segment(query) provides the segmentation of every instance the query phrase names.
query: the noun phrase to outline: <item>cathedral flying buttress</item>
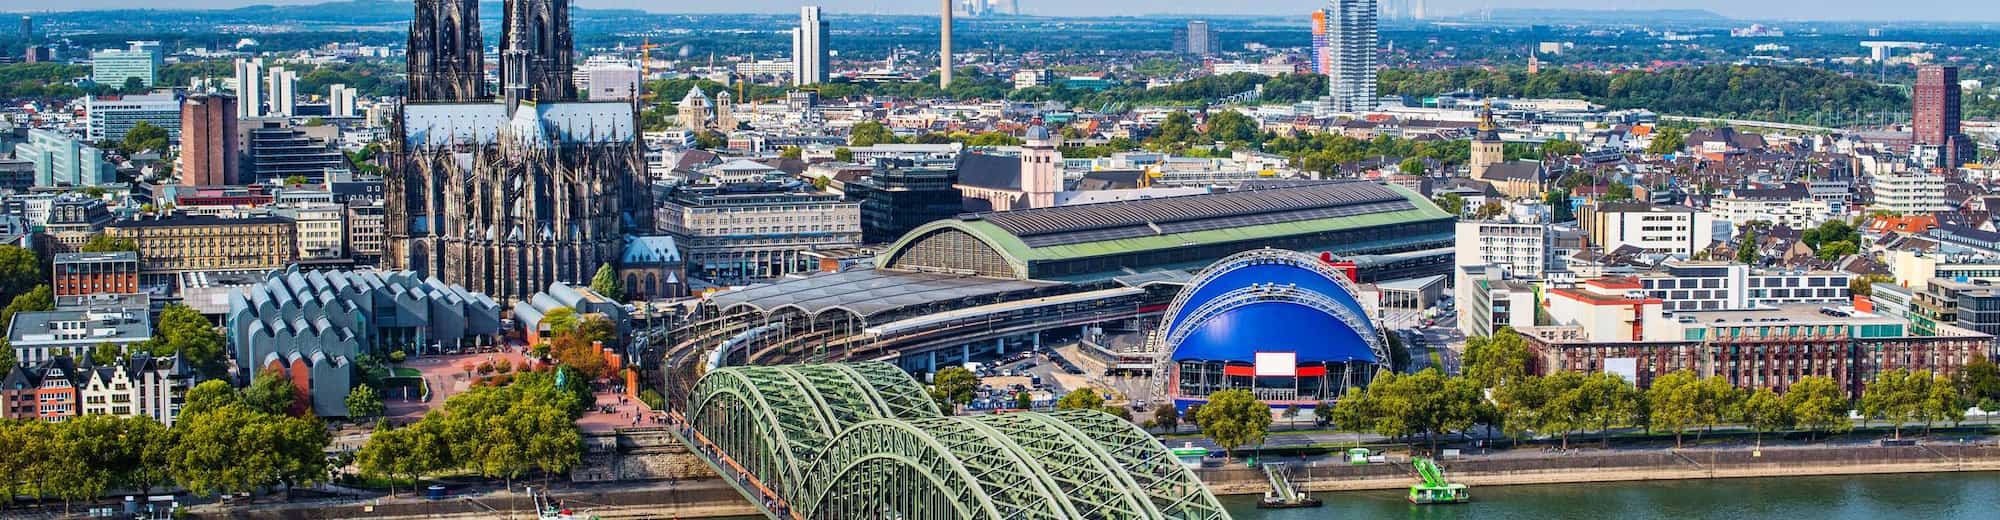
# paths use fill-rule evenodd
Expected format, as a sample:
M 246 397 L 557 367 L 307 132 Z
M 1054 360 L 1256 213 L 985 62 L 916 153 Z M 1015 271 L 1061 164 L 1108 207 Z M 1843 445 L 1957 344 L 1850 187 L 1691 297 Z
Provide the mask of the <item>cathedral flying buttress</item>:
M 509 0 L 505 5 L 501 79 L 502 97 L 420 97 L 416 78 L 452 77 L 432 60 L 411 60 L 412 100 L 402 108 L 397 143 L 398 168 L 386 180 L 388 241 L 385 261 L 390 267 L 412 269 L 510 302 L 524 299 L 557 281 L 585 284 L 602 264 L 617 267 L 628 234 L 651 233 L 651 195 L 638 134 L 637 108 L 630 102 L 578 102 L 569 81 L 572 57 L 566 0 Z M 478 46 L 478 42 L 416 36 L 424 14 L 473 0 L 419 0 L 412 39 L 440 46 L 452 41 Z M 456 56 L 477 50 L 412 47 L 412 55 Z

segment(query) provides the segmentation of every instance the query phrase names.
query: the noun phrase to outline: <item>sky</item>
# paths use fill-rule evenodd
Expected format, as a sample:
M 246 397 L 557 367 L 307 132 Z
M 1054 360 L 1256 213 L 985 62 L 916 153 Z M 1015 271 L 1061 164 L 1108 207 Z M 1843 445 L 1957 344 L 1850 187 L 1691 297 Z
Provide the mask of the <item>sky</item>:
M 1531 7 L 1605 9 L 1707 9 L 1730 17 L 1771 20 L 1889 20 L 2000 21 L 2000 0 L 1540 0 L 1425 0 L 1428 13 L 1446 15 L 1489 8 Z M 1079 3 L 1065 0 L 1019 0 L 1024 14 L 1077 16 L 1132 14 L 1280 14 L 1305 12 L 1324 4 L 1314 0 L 1250 0 L 1243 2 L 1208 0 L 1097 0 Z M 575 0 L 579 6 L 598 8 L 633 8 L 656 12 L 784 12 L 806 3 L 821 5 L 831 13 L 844 12 L 905 14 L 937 11 L 940 0 L 727 0 Z M 320 0 L 178 0 L 170 3 L 157 0 L 7 0 L 0 11 L 71 10 L 144 7 L 223 8 L 257 4 L 315 3 Z

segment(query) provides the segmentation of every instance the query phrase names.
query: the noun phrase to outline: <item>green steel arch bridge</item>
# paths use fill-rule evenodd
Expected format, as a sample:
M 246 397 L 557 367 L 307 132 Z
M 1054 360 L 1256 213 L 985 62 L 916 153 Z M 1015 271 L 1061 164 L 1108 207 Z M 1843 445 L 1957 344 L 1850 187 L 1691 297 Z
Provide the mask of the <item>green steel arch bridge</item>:
M 895 520 L 1140 519 L 1228 520 L 1229 516 L 1208 489 L 1157 440 L 1127 421 L 1094 410 L 967 416 L 942 415 L 921 385 L 902 370 L 886 363 L 870 363 L 723 367 L 706 374 L 692 388 L 684 410 L 669 412 L 673 432 L 699 457 L 768 516 L 784 520 Z

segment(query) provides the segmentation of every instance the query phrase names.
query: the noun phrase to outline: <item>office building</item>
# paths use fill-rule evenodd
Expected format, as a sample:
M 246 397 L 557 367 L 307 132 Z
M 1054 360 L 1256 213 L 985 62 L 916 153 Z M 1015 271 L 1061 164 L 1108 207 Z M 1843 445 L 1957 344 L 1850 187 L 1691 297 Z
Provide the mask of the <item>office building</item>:
M 139 292 L 138 275 L 139 267 L 137 253 L 128 251 L 93 253 L 61 253 L 54 256 L 52 281 L 54 296 L 85 296 L 105 294 L 134 294 Z
M 1528 279 L 1543 279 L 1548 273 L 1564 269 L 1563 255 L 1558 255 L 1557 230 L 1547 223 L 1510 219 L 1496 219 L 1483 221 L 1461 221 L 1456 224 L 1454 259 L 1459 266 L 1486 266 L 1503 271 L 1513 277 Z
M 383 253 L 384 237 L 383 204 L 379 198 L 355 198 L 348 201 L 346 208 L 345 244 L 350 258 L 358 264 L 367 265 L 374 265 L 380 262 Z
M 112 345 L 124 350 L 131 345 L 149 341 L 153 332 L 150 318 L 145 309 L 115 310 L 93 309 L 87 310 L 24 311 L 13 314 L 8 332 L 8 340 L 20 365 L 38 364 L 61 356 L 88 356 L 90 350 L 100 345 Z
M 33 42 L 35 39 L 34 26 L 32 17 L 28 15 L 22 15 L 19 20 L 18 35 L 23 42 Z
M 804 85 L 823 83 L 828 79 L 827 66 L 829 54 L 827 43 L 829 31 L 828 23 L 821 18 L 821 8 L 817 6 L 801 6 L 799 26 L 793 31 L 793 44 L 794 78 L 795 84 Z
M 297 77 L 295 72 L 289 71 L 282 67 L 272 67 L 268 73 L 268 109 L 267 114 L 273 117 L 288 118 L 297 115 L 296 94 L 295 90 Z
M 1764 269 L 1733 262 L 1713 261 L 1674 261 L 1663 264 L 1660 269 L 1636 274 L 1632 277 L 1648 297 L 1663 301 L 1663 311 L 1736 310 L 1796 304 L 1844 305 L 1852 301 L 1849 289 L 1853 275 L 1844 272 Z
M 89 197 L 79 193 L 67 193 L 54 197 L 49 203 L 46 218 L 42 222 L 42 235 L 47 238 L 47 248 L 54 254 L 77 252 L 92 236 L 100 232 L 115 219 L 105 201 L 99 198 Z
M 0 190 L 9 190 L 25 193 L 35 186 L 36 178 L 36 166 L 34 162 L 17 157 L 15 158 L 0 159 Z
M 1185 53 L 1200 57 L 1210 56 L 1216 53 L 1210 26 L 1207 21 L 1196 20 L 1187 22 L 1184 32 L 1185 44 Z
M 852 248 L 861 244 L 860 204 L 843 200 L 838 194 L 802 189 L 789 189 L 777 184 L 750 182 L 729 184 L 707 183 L 679 187 L 670 192 L 659 208 L 660 230 L 672 236 L 682 248 L 690 275 L 720 283 L 738 283 L 815 270 L 814 263 L 801 253 L 818 249 Z
M 115 166 L 105 160 L 103 152 L 55 130 L 31 129 L 28 133 L 28 141 L 15 145 L 14 152 L 17 158 L 28 160 L 34 164 L 34 185 L 46 187 L 67 186 L 96 186 L 115 182 Z
M 123 142 L 128 132 L 139 123 L 145 123 L 167 130 L 169 143 L 179 138 L 179 131 L 181 127 L 181 99 L 176 93 L 112 96 L 99 97 L 86 95 L 85 102 L 88 121 L 86 138 L 91 142 Z M 167 150 L 154 150 L 164 154 Z
M 1905 310 L 1915 333 L 1923 335 L 1937 335 L 1941 329 L 1940 325 L 1951 325 L 1985 334 L 2000 334 L 2000 288 L 1985 280 L 1963 280 L 1944 278 L 1932 278 L 1918 291 L 1912 291 L 1913 297 Z M 1877 289 L 1887 284 L 1876 284 Z
M 354 383 L 352 365 L 361 354 L 383 356 L 393 350 L 489 345 L 498 338 L 500 305 L 487 296 L 408 271 L 381 272 L 372 270 L 300 272 L 294 268 L 270 272 L 264 281 L 230 293 L 224 331 L 238 371 L 247 380 L 268 372 L 289 379 L 303 391 L 314 414 L 325 416 L 348 416 L 345 400 Z
M 1913 144 L 1938 149 L 1939 162 L 1933 166 L 1947 168 L 1955 168 L 1974 158 L 1972 141 L 1961 132 L 1961 87 L 1959 83 L 1957 66 L 1928 65 L 1920 68 L 1916 82 L 1912 90 Z
M 1378 39 L 1377 26 L 1377 4 L 1375 0 L 1330 0 L 1326 22 L 1330 59 L 1329 76 L 1330 100 L 1334 110 L 1340 112 L 1356 112 L 1374 109 L 1376 105 L 1376 72 Z
M 1330 36 L 1327 30 L 1328 10 L 1321 9 L 1313 11 L 1310 22 L 1312 38 L 1311 61 L 1311 72 L 1315 74 L 1330 74 L 1331 68 L 1331 53 Z
M 1781 393 L 1806 376 L 1834 378 L 1850 396 L 1858 396 L 1866 384 L 1891 369 L 1927 370 L 1950 378 L 1976 356 L 1992 357 L 1995 353 L 1994 336 L 1951 325 L 1941 325 L 1935 335 L 1919 335 L 1906 319 L 1837 306 L 1802 304 L 1759 309 L 1676 312 L 1671 319 L 1649 306 L 1630 323 L 1621 323 L 1634 309 L 1612 305 L 1594 307 L 1606 316 L 1584 320 L 1610 322 L 1606 329 L 1622 333 L 1619 337 L 1594 337 L 1583 326 L 1565 325 L 1517 329 L 1527 341 L 1535 374 L 1547 375 L 1557 372 L 1620 372 L 1643 389 L 1658 377 L 1677 370 L 1689 370 L 1701 377 L 1720 377 L 1741 389 L 1770 389 Z M 1643 337 L 1623 338 L 1629 332 Z
M 641 70 L 628 64 L 618 63 L 589 66 L 579 72 L 579 82 L 584 85 L 586 99 L 592 101 L 609 101 L 630 100 L 640 95 Z
M 264 86 L 264 71 L 262 58 L 238 58 L 235 62 L 235 78 L 238 101 L 237 103 L 238 117 L 243 119 L 261 117 L 265 114 L 264 107 L 267 96 Z
M 290 219 L 279 217 L 247 217 L 233 218 L 205 215 L 171 214 L 116 221 L 108 225 L 105 230 L 111 237 L 131 240 L 137 247 L 143 284 L 148 285 L 147 280 L 189 271 L 253 270 L 279 269 L 294 262 L 297 255 L 294 225 Z
M 1946 181 L 1944 176 L 1926 171 L 1909 171 L 1872 176 L 1874 199 L 1871 209 L 1909 214 L 1949 211 L 1953 208 L 1946 197 Z
M 242 184 L 243 180 L 239 174 L 239 144 L 238 115 L 240 110 L 237 99 L 227 95 L 214 94 L 190 96 L 181 107 L 181 125 L 179 173 L 183 186 L 213 186 Z
M 337 147 L 339 140 L 339 127 L 332 125 L 310 126 L 296 125 L 287 119 L 264 118 L 244 121 L 239 125 L 237 136 L 246 162 L 242 167 L 246 174 L 241 183 L 279 181 L 295 176 L 303 177 L 310 183 L 321 183 L 332 173 L 349 172 L 348 160 Z
M 915 161 L 888 159 L 875 162 L 874 170 L 866 177 L 845 183 L 844 190 L 849 200 L 860 200 L 862 243 L 881 244 L 892 242 L 919 226 L 933 221 L 952 217 L 962 210 L 961 192 L 955 187 L 957 172 L 949 162 L 918 165 Z
M 1714 214 L 1716 220 L 1726 221 L 1739 226 L 1752 221 L 1762 221 L 1789 228 L 1802 230 L 1816 227 L 1836 214 L 1828 202 L 1812 196 L 1804 184 L 1790 184 L 1776 188 L 1744 189 L 1731 190 L 1726 196 L 1711 199 L 1709 211 Z
M 302 261 L 345 258 L 345 242 L 346 206 L 327 202 L 288 205 L 277 209 L 275 214 L 293 220 L 296 236 L 297 258 Z
M 55 52 L 52 47 L 45 45 L 29 45 L 24 50 L 24 54 L 23 58 L 25 63 L 46 63 L 55 61 Z
M 1490 336 L 1503 327 L 1521 328 L 1535 325 L 1539 293 L 1533 284 L 1508 277 L 1504 271 L 1484 265 L 1459 266 L 1455 271 L 1454 297 L 1459 311 L 1457 327 L 1466 336 Z
M 1713 241 L 1713 215 L 1682 206 L 1658 205 L 1642 202 L 1608 202 L 1583 208 L 1580 219 L 1591 245 L 1603 251 L 1612 251 L 1629 245 L 1647 253 L 1690 256 L 1709 247 Z
M 351 118 L 357 116 L 357 101 L 358 89 L 342 84 L 334 84 L 329 86 L 329 116 L 337 118 Z
M 95 83 L 121 89 L 128 85 L 130 80 L 136 78 L 141 87 L 149 89 L 155 85 L 157 69 L 162 65 L 157 41 L 145 46 L 142 42 L 130 42 L 131 48 L 125 49 L 107 49 L 94 51 L 91 55 L 91 80 Z

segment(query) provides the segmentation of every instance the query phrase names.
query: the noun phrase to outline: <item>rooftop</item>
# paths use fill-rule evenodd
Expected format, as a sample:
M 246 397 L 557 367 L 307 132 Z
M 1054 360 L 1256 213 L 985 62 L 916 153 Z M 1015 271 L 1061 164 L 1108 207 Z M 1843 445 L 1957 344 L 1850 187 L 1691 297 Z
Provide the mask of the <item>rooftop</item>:
M 844 310 L 865 318 L 901 307 L 1061 286 L 1057 283 L 881 269 L 861 269 L 792 279 L 719 293 L 710 298 L 722 309 L 745 305 L 767 313 L 782 307 L 793 307 L 813 316 L 834 308 Z

